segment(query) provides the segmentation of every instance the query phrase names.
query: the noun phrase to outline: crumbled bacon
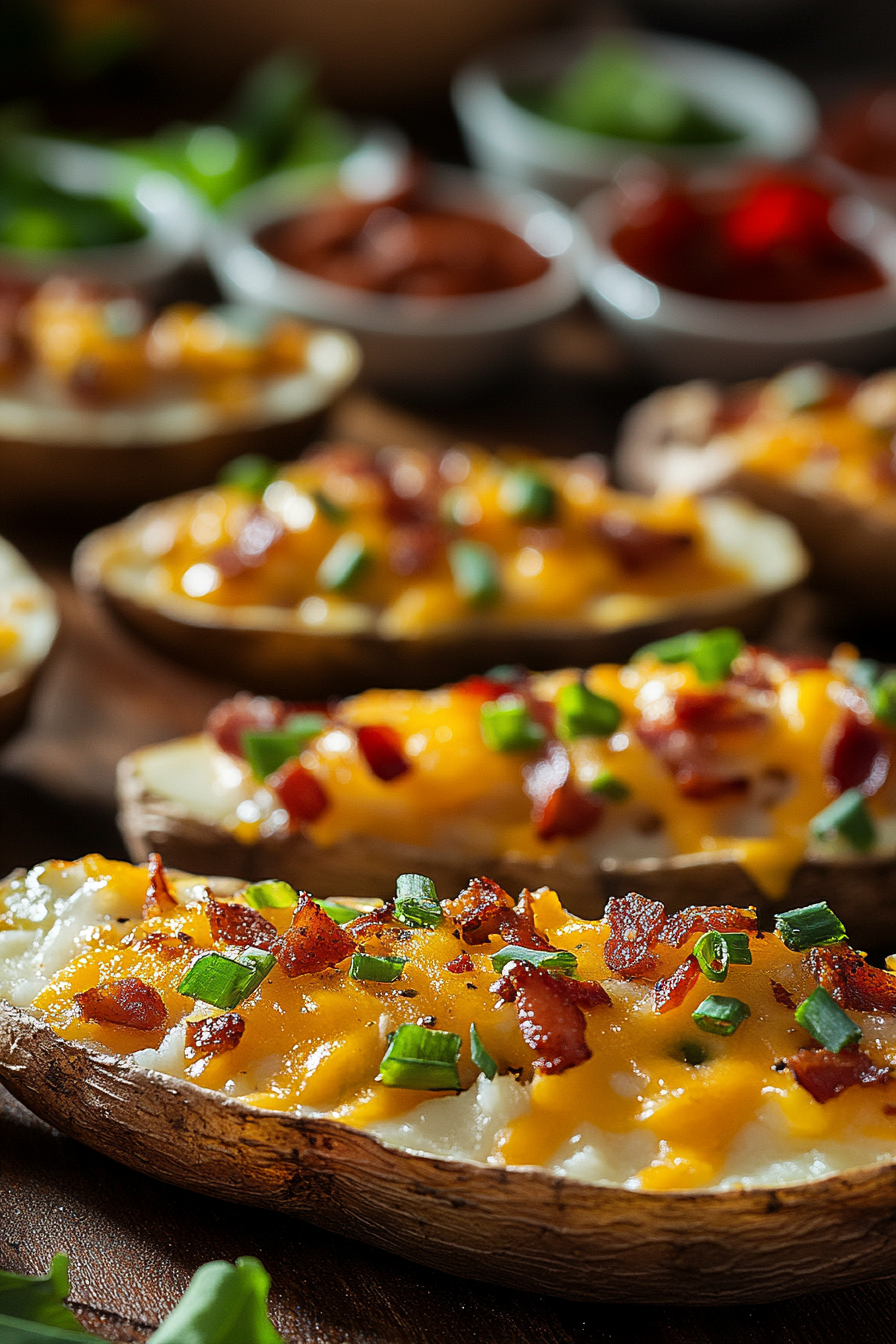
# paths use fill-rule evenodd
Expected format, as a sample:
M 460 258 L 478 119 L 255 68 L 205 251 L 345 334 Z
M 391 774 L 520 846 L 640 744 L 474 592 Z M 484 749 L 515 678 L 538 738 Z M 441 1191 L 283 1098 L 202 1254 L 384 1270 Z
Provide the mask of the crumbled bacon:
M 884 1083 L 890 1078 L 889 1066 L 876 1066 L 866 1053 L 854 1048 L 842 1050 L 838 1053 L 823 1049 L 804 1049 L 800 1050 L 786 1061 L 796 1080 L 818 1102 L 823 1104 L 855 1084 L 866 1086 Z
M 515 961 L 507 966 L 501 978 L 491 989 L 505 1001 L 515 1001 L 521 1033 L 526 1044 L 538 1054 L 533 1065 L 538 1072 L 547 1074 L 560 1073 L 590 1058 L 592 1053 L 585 1040 L 586 1022 L 581 1009 L 609 1005 L 611 1001 L 603 986 L 595 982 L 581 982 L 553 975 L 543 968 Z
M 726 691 L 701 693 L 680 691 L 676 694 L 674 701 L 675 726 L 698 733 L 715 733 L 756 728 L 765 722 L 764 715 L 745 704 L 741 698 Z
M 684 765 L 675 772 L 675 783 L 682 797 L 697 801 L 712 801 L 728 795 L 745 793 L 749 786 L 749 780 L 742 776 L 730 776 L 699 769 L 691 765 Z
M 822 762 L 830 781 L 839 794 L 855 787 L 870 795 L 878 790 L 885 780 L 889 766 L 889 757 L 884 736 L 877 728 L 861 722 L 853 713 L 848 712 L 834 735 L 825 746 Z
M 194 944 L 194 939 L 188 934 L 183 932 L 171 933 L 155 931 L 140 939 L 134 945 L 140 948 L 145 947 L 149 948 L 163 960 L 176 960 L 192 951 Z M 126 938 L 125 943 L 129 944 Z
M 631 891 L 625 897 L 609 899 L 604 912 L 611 931 L 604 947 L 604 958 L 609 969 L 624 979 L 629 979 L 648 975 L 656 969 L 657 958 L 653 950 L 662 933 L 666 917 L 663 905 Z
M 350 934 L 358 944 L 366 937 L 375 936 L 380 936 L 383 931 L 384 926 L 392 922 L 395 902 L 393 897 L 380 906 L 362 914 L 350 923 Z
M 700 976 L 700 967 L 695 956 L 689 955 L 670 975 L 656 982 L 653 993 L 653 1008 L 655 1013 L 662 1014 L 680 1006 L 693 988 Z
M 855 1010 L 896 1014 L 896 975 L 869 964 L 860 953 L 849 947 L 812 947 L 805 959 L 810 974 L 834 999 L 841 1007 Z
M 291 823 L 298 825 L 310 823 L 318 819 L 329 806 L 329 800 L 326 791 L 314 775 L 303 766 L 299 760 L 291 760 L 268 778 L 267 783 L 275 792 L 289 815 Z
M 353 953 L 355 949 L 354 938 L 331 919 L 313 900 L 308 893 L 300 892 L 289 929 L 272 944 L 271 949 L 288 977 L 322 970 L 335 965 Z
M 162 998 L 154 988 L 137 978 L 129 977 L 103 982 L 95 988 L 75 994 L 74 1000 L 83 1019 L 97 1023 L 117 1025 L 143 1031 L 154 1031 L 162 1027 L 167 1021 L 167 1012 Z
M 587 834 L 597 825 L 602 815 L 603 805 L 599 799 L 591 800 L 579 792 L 570 776 L 570 765 L 567 752 L 560 742 L 550 742 L 540 759 L 524 767 L 524 786 L 532 802 L 531 818 L 538 837 L 545 840 L 561 837 L 574 838 Z M 532 702 L 544 706 L 543 701 Z
M 692 906 L 669 916 L 662 931 L 662 942 L 679 949 L 694 935 L 712 930 L 720 932 L 745 932 L 753 934 L 758 933 L 758 917 L 754 907 L 743 908 L 730 906 Z
M 594 522 L 593 529 L 599 538 L 606 543 L 622 569 L 630 573 L 637 573 L 669 563 L 693 545 L 693 537 L 687 533 L 666 532 L 647 527 L 628 515 L 612 511 Z
M 212 710 L 206 719 L 205 730 L 222 750 L 235 757 L 243 758 L 242 733 L 252 730 L 270 731 L 279 728 L 292 711 L 281 700 L 242 693 L 229 700 L 223 701 Z
M 142 913 L 144 919 L 154 917 L 176 908 L 177 903 L 169 887 L 161 857 L 158 853 L 153 852 L 149 855 L 148 866 L 148 885 Z
M 358 747 L 372 773 L 381 780 L 388 782 L 406 773 L 411 767 L 405 756 L 402 739 L 395 729 L 388 725 L 367 725 L 357 728 L 357 739 Z
M 797 1003 L 787 989 L 777 981 L 770 979 L 773 994 L 775 999 L 779 1004 L 792 1011 L 797 1007 Z
M 458 683 L 453 688 L 454 692 L 467 696 L 485 701 L 494 700 L 512 688 L 515 692 L 520 689 L 519 682 L 525 680 L 526 674 L 521 670 L 519 679 L 512 683 L 505 681 L 497 681 L 485 676 L 473 675 Z
M 488 877 L 474 878 L 455 900 L 446 902 L 443 908 L 459 929 L 465 942 L 472 945 L 484 944 L 492 935 L 498 935 L 508 944 L 543 950 L 551 945 L 535 931 L 531 908 L 524 893 L 516 907 L 508 893 Z
M 204 1057 L 222 1054 L 231 1051 L 239 1045 L 245 1030 L 245 1022 L 242 1016 L 235 1012 L 228 1012 L 218 1016 L 197 1020 L 187 1021 L 185 1053 L 187 1058 Z
M 257 911 L 239 904 L 223 903 L 210 899 L 207 904 L 206 911 L 212 938 L 238 947 L 255 947 L 270 951 L 278 936 L 275 926 Z
M 447 963 L 446 969 L 453 974 L 466 974 L 471 973 L 474 969 L 474 963 L 468 952 L 463 952 Z

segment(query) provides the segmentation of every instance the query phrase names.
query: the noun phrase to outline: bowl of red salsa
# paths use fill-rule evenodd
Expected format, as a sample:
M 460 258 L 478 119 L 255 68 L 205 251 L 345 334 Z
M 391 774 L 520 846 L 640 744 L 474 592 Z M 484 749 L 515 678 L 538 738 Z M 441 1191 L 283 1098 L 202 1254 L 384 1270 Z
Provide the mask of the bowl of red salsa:
M 754 164 L 734 172 L 681 179 L 655 171 L 624 178 L 616 189 L 594 193 L 579 208 L 592 245 L 581 274 L 592 302 L 604 318 L 665 375 L 761 376 L 797 359 L 812 358 L 863 365 L 890 354 L 896 346 L 896 220 L 888 212 L 821 175 L 804 169 Z

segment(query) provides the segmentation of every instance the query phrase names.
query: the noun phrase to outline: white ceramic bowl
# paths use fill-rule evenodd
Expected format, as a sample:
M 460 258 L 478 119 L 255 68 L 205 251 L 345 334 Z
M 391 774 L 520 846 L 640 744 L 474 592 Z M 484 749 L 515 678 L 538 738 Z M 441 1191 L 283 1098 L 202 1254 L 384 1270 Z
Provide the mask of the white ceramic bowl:
M 205 211 L 198 197 L 171 173 L 150 169 L 132 157 L 91 145 L 35 136 L 20 137 L 22 152 L 48 183 L 76 195 L 115 195 L 128 200 L 137 218 L 146 226 L 146 235 L 138 240 L 96 247 L 70 249 L 36 250 L 0 246 L 0 270 L 39 282 L 56 274 L 89 277 L 112 284 L 135 285 L 149 284 L 163 278 L 200 249 L 204 228 Z
M 743 131 L 742 138 L 729 144 L 704 146 L 657 146 L 642 142 L 587 133 L 551 122 L 516 103 L 506 91 L 516 84 L 545 84 L 563 73 L 594 40 L 595 34 L 574 31 L 504 49 L 491 59 L 468 66 L 457 75 L 453 87 L 453 102 L 471 158 L 484 171 L 498 173 L 545 191 L 573 205 L 594 188 L 609 181 L 622 164 L 636 156 L 689 167 L 740 157 L 758 157 L 785 160 L 800 156 L 813 142 L 819 129 L 816 107 L 809 90 L 791 75 L 764 60 L 719 46 L 678 38 L 631 32 L 606 34 L 638 48 L 650 63 L 723 121 Z
M 596 311 L 651 369 L 665 378 L 716 377 L 731 380 L 771 375 L 792 362 L 816 359 L 839 366 L 866 368 L 893 361 L 896 356 L 896 218 L 861 197 L 841 196 L 839 216 L 850 223 L 850 239 L 873 254 L 889 281 L 880 290 L 834 299 L 787 303 L 753 303 L 696 296 L 655 283 L 622 262 L 609 244 L 614 222 L 611 189 L 603 189 L 586 198 L 577 211 L 586 228 L 590 244 L 582 256 L 581 282 Z
M 435 206 L 497 220 L 526 240 L 549 261 L 547 272 L 531 283 L 493 293 L 438 299 L 371 293 L 309 275 L 276 260 L 254 243 L 260 228 L 313 205 L 325 183 L 319 171 L 280 174 L 250 188 L 235 199 L 222 221 L 210 230 L 207 242 L 209 260 L 225 295 L 236 301 L 249 302 L 352 331 L 363 349 L 366 375 L 381 385 L 407 391 L 452 391 L 478 383 L 520 358 L 535 327 L 573 305 L 581 293 L 578 277 L 579 253 L 587 246 L 581 224 L 566 210 L 543 194 L 459 168 L 437 167 L 431 170 L 429 196 Z

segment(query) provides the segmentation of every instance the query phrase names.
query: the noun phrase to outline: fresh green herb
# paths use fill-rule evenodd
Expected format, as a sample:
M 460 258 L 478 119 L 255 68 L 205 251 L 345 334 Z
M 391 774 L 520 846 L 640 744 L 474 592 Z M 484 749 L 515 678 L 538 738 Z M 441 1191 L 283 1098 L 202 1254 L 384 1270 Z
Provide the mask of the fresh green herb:
M 270 1279 L 261 1263 L 253 1257 L 240 1257 L 234 1265 L 221 1261 L 207 1263 L 198 1269 L 183 1296 L 169 1315 L 150 1338 L 149 1344 L 285 1344 L 271 1323 L 266 1309 Z
M 892 728 L 896 728 L 896 671 L 892 670 L 883 673 L 871 688 L 869 694 L 869 702 L 875 717 Z
M 178 986 L 179 993 L 224 1009 L 233 1009 L 260 985 L 275 965 L 275 956 L 260 949 L 248 948 L 242 951 L 236 960 L 215 952 L 204 954 L 195 961 Z
M 735 998 L 715 995 L 709 995 L 691 1015 L 697 1027 L 708 1033 L 723 1036 L 730 1036 L 736 1031 L 743 1021 L 751 1015 L 751 1010 L 747 1004 Z
M 823 946 L 844 941 L 848 936 L 843 924 L 826 902 L 820 902 L 809 906 L 779 913 L 775 920 L 775 931 L 787 947 L 795 951 L 802 952 L 814 946 Z
M 461 1037 L 454 1033 L 438 1031 L 411 1024 L 404 1024 L 396 1030 L 380 1065 L 380 1079 L 385 1086 L 425 1090 L 461 1090 L 457 1067 L 461 1046 Z
M 256 498 L 260 498 L 273 480 L 279 468 L 277 463 L 267 457 L 257 454 L 246 454 L 233 459 L 222 468 L 217 479 L 219 484 L 235 487 Z
M 874 846 L 877 838 L 876 827 L 870 815 L 864 798 L 858 789 L 849 789 L 814 817 L 809 824 L 811 833 L 819 840 L 838 834 L 859 852 L 866 852 Z
M 532 719 L 525 701 L 520 697 L 513 694 L 506 694 L 494 701 L 483 704 L 480 711 L 480 729 L 482 738 L 486 746 L 495 751 L 529 751 L 541 745 L 545 737 L 545 729 Z
M 295 905 L 298 899 L 298 894 L 292 886 L 284 881 L 271 879 L 252 884 L 244 889 L 241 893 L 248 905 L 257 910 L 268 908 L 285 908 Z
M 727 947 L 729 965 L 751 965 L 753 960 L 749 940 L 749 935 L 745 932 L 725 932 L 720 935 Z
M 282 729 L 264 730 L 245 730 L 241 735 L 241 744 L 244 756 L 256 777 L 262 781 L 278 770 L 289 760 L 298 756 L 312 738 L 321 732 L 327 721 L 323 715 L 295 715 Z
M 590 784 L 590 792 L 600 795 L 613 802 L 623 802 L 631 796 L 631 789 L 625 782 L 619 779 L 608 769 L 604 767 Z
M 395 916 L 398 921 L 410 927 L 436 926 L 442 921 L 442 912 L 434 883 L 430 878 L 417 874 L 403 874 L 398 877 L 396 887 Z
M 361 981 L 373 981 L 383 983 L 391 983 L 400 979 L 408 959 L 400 956 L 379 957 L 361 953 L 353 953 L 348 972 L 350 978 Z
M 320 513 L 330 522 L 338 525 L 348 520 L 348 512 L 329 498 L 321 489 L 312 491 L 311 496 Z
M 819 986 L 804 1000 L 795 1009 L 795 1020 L 825 1048 L 834 1052 L 840 1052 L 845 1046 L 857 1044 L 862 1036 L 862 1029 L 839 1006 L 825 989 Z
M 69 1294 L 68 1257 L 63 1253 L 53 1257 L 48 1275 L 31 1276 L 0 1270 L 0 1313 L 5 1316 L 69 1331 L 81 1332 L 82 1328 L 76 1317 L 63 1303 Z
M 555 489 L 541 474 L 529 467 L 518 467 L 508 471 L 503 478 L 498 495 L 498 506 L 509 516 L 519 520 L 544 522 L 550 520 L 556 512 L 557 498 Z
M 707 632 L 692 631 L 646 645 L 633 656 L 635 660 L 650 654 L 667 665 L 686 661 L 693 666 L 700 681 L 706 685 L 723 680 L 730 674 L 731 666 L 743 647 L 744 640 L 740 632 L 731 628 L 721 627 Z
M 323 899 L 315 899 L 315 904 L 335 922 L 340 925 L 348 923 L 359 917 L 360 912 L 358 910 L 335 901 Z
M 582 681 L 575 681 L 561 688 L 557 697 L 557 735 L 564 740 L 573 740 L 586 736 L 608 737 L 616 731 L 622 718 L 621 711 L 613 701 L 589 690 Z
M 493 604 L 500 596 L 500 580 L 497 556 L 491 547 L 478 542 L 466 540 L 452 542 L 448 549 L 448 560 L 456 592 L 472 607 L 485 607 Z
M 499 973 L 511 962 L 523 962 L 549 970 L 556 970 L 565 975 L 573 975 L 577 967 L 577 959 L 574 953 L 564 949 L 551 949 L 539 950 L 509 944 L 491 956 L 491 961 L 495 971 Z
M 694 953 L 704 977 L 714 982 L 722 982 L 727 978 L 729 963 L 729 953 L 727 944 L 717 931 L 707 931 L 697 941 L 694 948 Z
M 317 581 L 325 591 L 343 592 L 349 590 L 359 581 L 371 562 L 372 556 L 362 537 L 356 533 L 345 533 L 336 541 L 331 549 L 321 562 L 317 571 Z
M 489 1080 L 493 1079 L 497 1072 L 497 1064 L 486 1050 L 481 1041 L 475 1023 L 471 1023 L 470 1032 L 471 1060 Z

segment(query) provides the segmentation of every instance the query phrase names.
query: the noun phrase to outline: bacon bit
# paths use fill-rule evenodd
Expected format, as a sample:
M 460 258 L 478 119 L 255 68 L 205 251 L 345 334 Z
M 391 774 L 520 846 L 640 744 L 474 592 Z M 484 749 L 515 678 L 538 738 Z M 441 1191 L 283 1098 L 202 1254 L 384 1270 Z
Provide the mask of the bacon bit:
M 665 909 L 662 904 L 648 899 L 632 891 L 624 897 L 609 899 L 605 912 L 611 931 L 604 948 L 604 958 L 609 969 L 624 979 L 630 979 L 651 974 L 656 969 L 657 957 L 652 951 L 661 935 L 666 921 Z
M 610 513 L 592 523 L 592 529 L 599 539 L 606 543 L 622 569 L 630 573 L 637 573 L 669 563 L 693 545 L 693 538 L 690 534 L 665 532 L 647 527 L 631 517 L 621 513 Z
M 889 766 L 889 756 L 883 734 L 873 727 L 863 723 L 852 713 L 848 711 L 837 734 L 825 745 L 822 762 L 831 783 L 839 794 L 856 787 L 868 796 L 877 791 L 885 780 Z
M 515 692 L 520 690 L 519 683 L 525 680 L 526 674 L 521 671 L 519 679 L 513 683 L 493 680 L 487 677 L 476 675 L 471 676 L 462 681 L 455 684 L 453 690 L 457 693 L 486 701 L 494 700 L 512 688 Z
M 391 898 L 381 906 L 361 915 L 356 919 L 350 922 L 350 933 L 357 943 L 369 936 L 378 936 L 382 931 L 382 926 L 391 922 L 393 918 L 395 899 Z
M 841 1007 L 856 1010 L 896 1014 L 896 975 L 868 964 L 860 953 L 849 947 L 812 948 L 806 956 L 805 961 L 811 975 L 834 999 Z
M 396 527 L 390 534 L 388 545 L 388 554 L 390 569 L 399 576 L 408 577 L 422 573 L 431 568 L 439 554 L 445 538 L 443 528 L 425 522 Z
M 154 1031 L 162 1027 L 167 1020 L 167 1011 L 160 995 L 153 987 L 136 978 L 129 977 L 116 980 L 102 982 L 98 987 L 73 995 L 82 1018 L 88 1021 L 122 1026 L 141 1031 Z
M 854 1049 L 845 1049 L 837 1053 L 824 1049 L 813 1050 L 803 1048 L 786 1061 L 796 1080 L 818 1103 L 824 1104 L 851 1086 L 858 1085 L 866 1086 L 884 1083 L 890 1078 L 890 1066 L 876 1066 L 865 1052 Z
M 386 725 L 365 725 L 356 730 L 358 746 L 372 773 L 381 780 L 387 782 L 399 777 L 411 769 L 410 764 L 404 754 L 402 739 L 393 727 Z
M 544 951 L 551 945 L 535 931 L 531 907 L 526 898 L 529 893 L 523 893 L 516 908 L 508 893 L 490 878 L 482 877 L 472 880 L 456 899 L 445 903 L 444 909 L 460 930 L 464 941 L 471 945 L 484 944 L 492 935 L 498 935 L 507 943 Z
M 772 979 L 770 981 L 774 997 L 779 1004 L 792 1011 L 794 1011 L 797 1005 L 795 1001 L 789 992 L 784 986 Z
M 287 763 L 267 779 L 267 783 L 277 794 L 294 825 L 299 825 L 317 820 L 330 805 L 327 793 L 317 779 L 297 759 Z
M 678 692 L 674 700 L 675 726 L 694 732 L 711 734 L 755 728 L 765 723 L 765 716 L 757 711 L 746 707 L 738 697 L 725 691 L 704 693 L 692 692 Z
M 139 948 L 148 947 L 162 959 L 168 961 L 177 959 L 188 954 L 194 945 L 194 940 L 190 935 L 183 932 L 173 933 L 157 932 L 148 934 L 133 945 Z
M 287 976 L 292 977 L 322 970 L 336 965 L 355 951 L 355 940 L 322 910 L 306 892 L 300 892 L 289 929 L 273 943 L 271 949 Z
M 221 749 L 234 757 L 243 759 L 242 734 L 248 730 L 274 730 L 282 725 L 291 710 L 281 700 L 242 693 L 229 700 L 223 701 L 212 710 L 206 719 L 205 730 L 216 742 Z
M 592 1053 L 585 1040 L 586 1022 L 581 1009 L 609 1005 L 611 1001 L 603 986 L 595 982 L 581 982 L 553 975 L 542 967 L 516 962 L 506 968 L 501 978 L 490 989 L 506 1002 L 516 1001 L 520 1030 L 526 1045 L 539 1053 L 533 1063 L 537 1072 L 548 1074 L 560 1073 L 590 1058 Z
M 656 982 L 653 993 L 653 1009 L 655 1013 L 662 1014 L 680 1006 L 699 978 L 700 974 L 700 967 L 695 955 L 689 955 L 669 976 Z
M 474 964 L 469 954 L 464 951 L 447 963 L 446 969 L 453 974 L 462 974 L 471 973 L 474 969 Z
M 561 837 L 575 838 L 590 832 L 600 821 L 603 811 L 603 803 L 598 799 L 592 801 L 577 790 L 570 776 L 569 755 L 560 743 L 550 741 L 542 758 L 524 768 L 524 787 L 532 802 L 531 819 L 538 837 L 545 840 Z M 553 706 L 533 699 L 532 706 L 544 706 L 553 718 Z M 546 725 L 549 732 L 553 725 Z
M 754 907 L 741 908 L 730 906 L 693 906 L 673 914 L 668 919 L 663 929 L 661 942 L 679 949 L 694 935 L 712 930 L 720 932 L 739 932 L 758 933 L 758 916 Z
M 188 1059 L 222 1054 L 231 1051 L 239 1045 L 245 1030 L 245 1022 L 241 1015 L 235 1012 L 230 1012 L 217 1016 L 199 1020 L 187 1021 L 185 1055 Z
M 780 656 L 779 660 L 789 673 L 793 674 L 806 670 L 826 670 L 830 667 L 828 660 L 822 657 L 804 654 Z
M 238 904 L 226 904 L 210 899 L 205 907 L 212 938 L 240 947 L 257 947 L 269 952 L 278 936 L 275 926 L 257 911 Z
M 745 793 L 749 786 L 749 781 L 746 777 L 732 776 L 728 777 L 696 769 L 691 766 L 684 766 L 675 772 L 675 783 L 681 796 L 698 801 L 711 801 L 730 794 Z
M 144 919 L 158 916 L 177 907 L 177 903 L 169 887 L 161 857 L 158 853 L 153 852 L 149 855 L 148 866 L 148 875 L 149 881 L 142 913 Z

